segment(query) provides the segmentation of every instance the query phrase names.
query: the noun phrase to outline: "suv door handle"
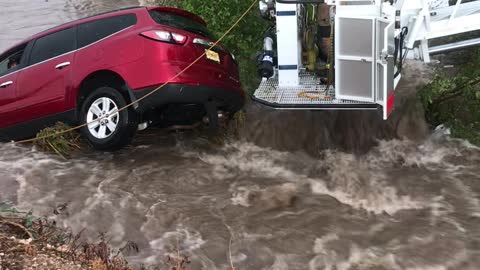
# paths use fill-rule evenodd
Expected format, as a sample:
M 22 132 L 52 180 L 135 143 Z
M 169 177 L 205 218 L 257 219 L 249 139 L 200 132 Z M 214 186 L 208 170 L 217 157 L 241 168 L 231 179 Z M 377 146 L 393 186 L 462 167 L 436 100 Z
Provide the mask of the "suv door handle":
M 61 63 L 55 66 L 56 69 L 61 69 L 70 65 L 72 63 L 68 62 L 65 62 Z
M 5 82 L 1 84 L 0 83 L 0 88 L 4 88 L 8 87 L 8 86 L 13 84 L 13 81 L 9 81 Z

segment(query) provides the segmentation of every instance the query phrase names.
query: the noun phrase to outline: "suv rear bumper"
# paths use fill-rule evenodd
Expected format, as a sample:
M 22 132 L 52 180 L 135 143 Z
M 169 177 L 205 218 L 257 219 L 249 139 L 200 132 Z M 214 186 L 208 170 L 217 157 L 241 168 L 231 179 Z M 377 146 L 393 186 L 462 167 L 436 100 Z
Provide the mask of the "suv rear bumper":
M 135 107 L 136 111 L 141 113 L 152 109 L 159 108 L 165 105 L 172 104 L 206 104 L 214 101 L 217 107 L 232 113 L 236 112 L 242 108 L 245 102 L 245 94 L 243 90 L 239 89 L 227 89 L 202 85 L 169 84 L 167 84 L 160 89 L 149 96 L 139 101 Z M 131 91 L 132 100 L 138 100 L 158 88 L 160 86 L 153 86 L 143 89 L 135 90 Z

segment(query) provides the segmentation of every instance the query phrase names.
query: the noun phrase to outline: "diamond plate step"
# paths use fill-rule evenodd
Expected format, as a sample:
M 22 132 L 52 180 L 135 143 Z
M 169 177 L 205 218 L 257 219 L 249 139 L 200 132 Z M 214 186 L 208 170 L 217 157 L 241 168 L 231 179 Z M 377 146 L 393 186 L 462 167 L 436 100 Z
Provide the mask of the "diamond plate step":
M 300 85 L 292 87 L 278 87 L 278 77 L 275 76 L 266 80 L 262 81 L 259 87 L 254 93 L 253 98 L 256 101 L 271 107 L 282 109 L 297 109 L 338 110 L 373 109 L 377 109 L 377 104 L 373 103 L 336 99 L 335 96 L 335 90 L 333 86 L 328 87 L 322 83 L 319 77 L 312 73 L 304 72 L 300 74 Z

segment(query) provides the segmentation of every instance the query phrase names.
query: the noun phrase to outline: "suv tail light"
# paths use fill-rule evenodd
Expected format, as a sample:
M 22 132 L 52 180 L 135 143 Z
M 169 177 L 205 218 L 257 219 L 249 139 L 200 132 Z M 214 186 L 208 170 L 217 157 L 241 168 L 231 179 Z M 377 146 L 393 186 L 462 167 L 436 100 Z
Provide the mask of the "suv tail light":
M 141 35 L 150 39 L 156 40 L 157 41 L 166 42 L 170 43 L 184 45 L 187 39 L 187 37 L 186 36 L 176 33 L 167 31 L 159 30 L 152 30 L 150 31 L 142 32 Z

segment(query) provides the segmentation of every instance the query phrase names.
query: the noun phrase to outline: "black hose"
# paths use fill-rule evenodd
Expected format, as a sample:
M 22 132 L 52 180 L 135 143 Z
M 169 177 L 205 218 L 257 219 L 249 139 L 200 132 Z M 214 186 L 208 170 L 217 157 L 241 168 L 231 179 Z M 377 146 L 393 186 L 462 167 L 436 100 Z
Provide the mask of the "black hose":
M 403 51 L 404 41 L 406 36 L 408 35 L 408 27 L 403 27 L 398 38 L 395 38 L 395 45 L 394 60 L 394 64 L 397 68 L 397 72 L 395 73 L 394 78 L 398 77 L 401 73 L 403 68 L 403 64 L 405 59 L 408 52 L 408 49 L 404 54 Z

